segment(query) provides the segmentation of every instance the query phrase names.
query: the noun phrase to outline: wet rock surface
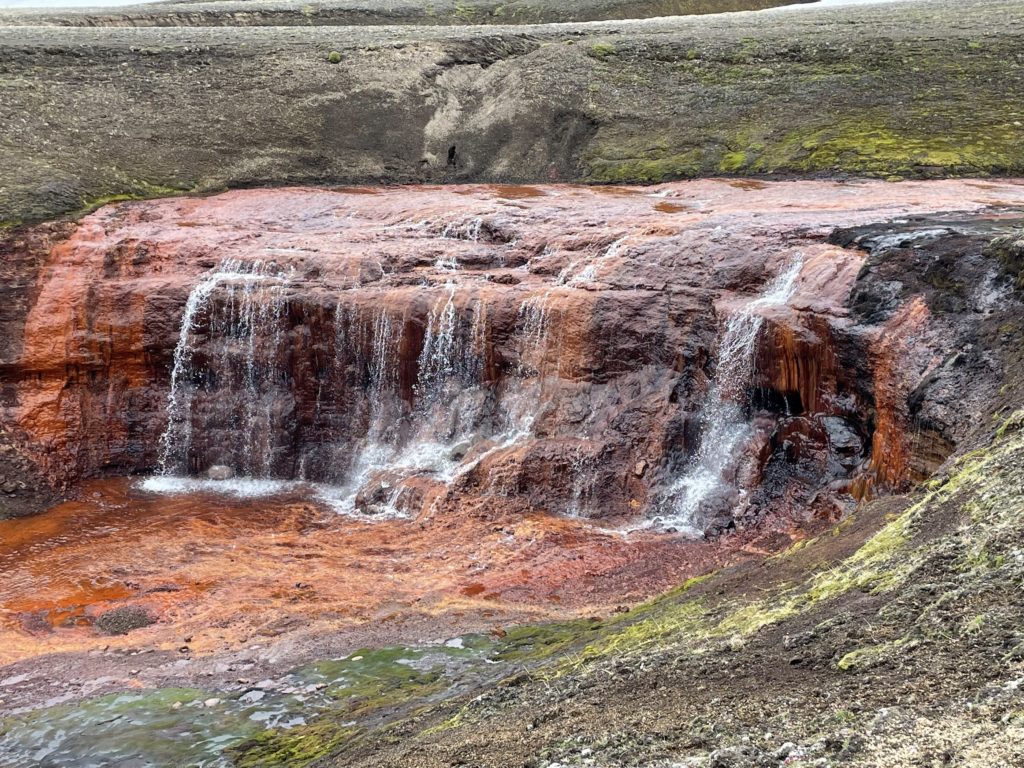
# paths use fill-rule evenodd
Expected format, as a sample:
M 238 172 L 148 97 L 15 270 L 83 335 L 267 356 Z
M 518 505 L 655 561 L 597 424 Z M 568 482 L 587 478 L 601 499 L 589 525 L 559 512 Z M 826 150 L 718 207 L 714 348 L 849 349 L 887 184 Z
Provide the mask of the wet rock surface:
M 710 181 L 648 189 L 506 188 L 236 192 L 215 197 L 117 205 L 88 217 L 50 253 L 38 283 L 38 300 L 17 319 L 25 331 L 11 340 L 5 421 L 55 486 L 102 474 L 153 472 L 315 481 L 337 487 L 363 511 L 443 514 L 476 504 L 524 503 L 534 511 L 625 520 L 674 515 L 674 480 L 701 445 L 718 364 L 720 325 L 756 299 L 771 275 L 799 261 L 791 299 L 757 309 L 750 374 L 729 394 L 753 429 L 735 463 L 716 468 L 746 500 L 723 494 L 690 522 L 714 532 L 777 518 L 784 527 L 813 513 L 835 518 L 853 496 L 897 488 L 929 474 L 958 444 L 973 416 L 964 404 L 988 400 L 1002 369 L 976 349 L 981 326 L 1010 307 L 1000 300 L 1010 279 L 983 247 L 1015 221 L 995 213 L 953 215 L 893 239 L 882 220 L 953 207 L 965 193 L 999 207 L 1021 193 L 1015 184 L 850 185 L 798 182 L 756 188 Z M 936 287 L 934 266 L 944 258 L 957 266 Z M 951 393 L 965 389 L 971 379 L 971 393 L 951 409 Z
M 37 728 L 64 729 L 60 705 L 89 698 L 80 715 L 105 720 L 120 706 L 134 707 L 140 728 L 229 723 L 233 747 L 257 762 L 295 738 L 322 757 L 345 745 L 340 764 L 434 766 L 465 758 L 479 765 L 522 763 L 695 764 L 857 763 L 888 749 L 909 728 L 931 740 L 933 725 L 893 714 L 931 692 L 980 681 L 1015 658 L 1019 641 L 1003 603 L 1020 556 L 1012 515 L 958 534 L 964 479 L 937 478 L 929 507 L 882 495 L 908 487 L 992 435 L 1016 435 L 1021 363 L 1016 251 L 1023 189 L 1017 182 L 763 183 L 704 181 L 649 188 L 491 187 L 372 190 L 261 190 L 110 206 L 47 241 L 24 229 L 10 248 L 12 285 L 34 287 L 5 314 L 3 427 L 25 466 L 78 498 L 0 529 L 4 709 L 18 720 L 0 735 L 0 748 L 22 749 Z M 318 681 L 296 680 L 295 664 L 399 642 L 417 644 L 464 632 L 478 632 L 500 647 L 467 679 L 443 685 L 392 660 L 405 692 L 349 689 L 343 708 L 316 699 Z M 674 526 L 671 492 L 709 433 L 710 392 L 733 402 L 743 438 L 699 516 L 711 543 L 658 533 Z M 951 671 L 969 646 L 982 654 L 961 672 L 889 688 L 873 684 L 905 647 L 908 670 L 924 670 L 935 642 L 955 625 L 958 641 L 935 662 Z M 280 695 L 325 719 L 258 736 L 249 722 Z M 569 649 L 553 688 L 519 674 L 493 687 L 502 657 L 527 666 Z M 823 689 L 829 702 L 850 701 L 856 728 L 806 725 Z M 1012 487 L 1019 464 L 1000 449 L 976 476 Z M 794 717 L 773 716 L 772 732 L 751 731 L 769 696 L 792 696 Z M 691 582 L 668 603 L 629 608 L 684 579 L 724 567 L 706 588 Z M 87 477 L 153 472 L 163 459 L 185 477 L 156 477 L 165 487 Z M 971 510 L 1015 510 L 1018 496 L 985 486 Z M 460 727 L 456 710 L 482 686 L 489 692 L 473 706 L 486 725 Z M 750 357 L 725 358 L 721 347 L 740 318 Z M 217 490 L 239 482 L 283 483 L 236 499 Z M 764 561 L 764 556 L 818 530 L 821 540 Z M 405 717 L 398 747 L 372 730 Z M 782 589 L 767 605 L 734 605 L 767 589 Z M 1000 718 L 1015 705 L 1006 692 L 989 697 Z M 523 622 L 569 617 L 580 623 L 522 628 Z M 670 638 L 711 638 L 695 654 Z M 962 599 L 990 623 L 948 608 Z M 907 540 L 928 548 L 902 557 Z M 656 530 L 623 533 L 656 518 Z M 885 535 L 851 554 L 883 525 Z M 899 601 L 878 596 L 897 583 Z M 637 641 L 646 654 L 618 653 Z

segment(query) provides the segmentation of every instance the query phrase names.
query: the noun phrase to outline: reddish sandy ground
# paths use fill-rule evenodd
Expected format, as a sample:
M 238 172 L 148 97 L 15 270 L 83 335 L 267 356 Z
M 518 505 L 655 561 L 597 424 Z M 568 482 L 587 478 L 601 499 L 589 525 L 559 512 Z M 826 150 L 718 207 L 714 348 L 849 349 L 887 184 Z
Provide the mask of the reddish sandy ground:
M 332 633 L 367 622 L 402 621 L 408 614 L 436 618 L 441 637 L 447 625 L 509 622 L 600 612 L 647 597 L 721 561 L 743 555 L 734 541 L 730 556 L 719 548 L 664 534 L 611 532 L 590 522 L 544 515 L 495 517 L 491 515 L 367 521 L 339 515 L 298 491 L 273 498 L 239 499 L 212 494 L 156 495 L 139 490 L 135 481 L 112 480 L 87 483 L 80 497 L 35 517 L 0 522 L 0 663 L 10 663 L 50 652 L 124 646 L 174 649 L 188 636 L 192 653 L 218 652 L 258 638 Z M 120 637 L 103 636 L 92 624 L 104 611 L 129 604 L 147 608 L 159 621 Z

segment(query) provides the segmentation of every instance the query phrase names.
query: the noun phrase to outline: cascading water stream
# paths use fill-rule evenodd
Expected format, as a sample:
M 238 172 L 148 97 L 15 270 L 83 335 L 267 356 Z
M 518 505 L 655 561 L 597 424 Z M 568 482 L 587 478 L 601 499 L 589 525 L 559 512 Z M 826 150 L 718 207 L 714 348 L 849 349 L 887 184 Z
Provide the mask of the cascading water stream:
M 580 264 L 581 259 L 574 259 L 560 271 L 556 280 L 556 284 L 571 287 L 577 287 L 593 282 L 597 278 L 599 268 L 618 257 L 629 236 L 622 236 L 611 243 L 595 258 L 587 260 L 582 269 L 577 270 Z
M 417 360 L 417 376 L 413 387 L 414 403 L 407 403 L 399 396 L 397 376 L 401 338 L 389 313 L 379 309 L 373 324 L 373 340 L 368 361 L 370 413 L 370 425 L 345 480 L 332 502 L 340 509 L 350 512 L 356 508 L 359 494 L 373 480 L 383 489 L 393 489 L 383 511 L 395 514 L 401 479 L 422 473 L 448 484 L 459 467 L 462 444 L 471 442 L 476 428 L 488 420 L 483 378 L 487 315 L 483 300 L 476 299 L 471 313 L 458 304 L 456 281 L 449 281 L 427 314 L 422 350 Z M 359 355 L 358 350 L 340 344 L 343 334 L 339 333 L 338 355 Z
M 701 537 L 700 512 L 708 501 L 729 488 L 728 473 L 736 464 L 741 450 L 751 436 L 751 427 L 744 417 L 744 400 L 752 375 L 757 342 L 764 323 L 763 309 L 785 305 L 793 295 L 803 263 L 802 256 L 797 256 L 794 261 L 775 277 L 759 296 L 728 317 L 719 348 L 717 370 L 702 408 L 701 419 L 703 428 L 700 447 L 690 460 L 683 474 L 671 487 L 667 495 L 671 514 L 662 518 L 662 525 Z
M 519 357 L 508 374 L 488 382 L 492 354 L 486 293 L 458 276 L 458 264 L 443 258 L 435 268 L 448 275 L 428 305 L 414 368 L 406 358 L 416 317 L 391 301 L 366 301 L 364 293 L 343 291 L 333 311 L 327 366 L 310 355 L 326 346 L 316 338 L 309 348 L 294 346 L 319 320 L 300 304 L 288 307 L 289 274 L 273 262 L 226 260 L 201 279 L 188 296 L 175 348 L 165 430 L 160 439 L 160 475 L 146 482 L 150 491 L 217 490 L 244 495 L 285 491 L 298 480 L 339 511 L 399 515 L 409 504 L 403 494 L 454 483 L 487 458 L 530 437 L 544 388 L 554 292 L 552 287 L 521 300 L 516 321 L 514 347 Z M 592 470 L 581 455 L 572 467 L 572 499 L 566 513 L 579 516 L 588 505 Z M 213 481 L 201 477 L 219 464 L 236 478 Z M 293 371 L 312 367 L 317 380 L 293 379 Z M 480 227 L 471 221 L 463 236 L 476 237 Z M 614 243 L 601 258 L 617 252 Z
M 273 264 L 226 259 L 191 291 L 187 300 L 173 357 L 170 387 L 166 405 L 167 425 L 160 439 L 159 471 L 161 475 L 188 474 L 193 435 L 193 407 L 199 383 L 207 372 L 197 370 L 192 366 L 196 351 L 195 341 L 200 320 L 206 316 L 211 336 L 220 339 L 242 339 L 245 352 L 243 377 L 248 395 L 244 419 L 249 445 L 250 464 L 248 470 L 265 469 L 267 446 L 261 451 L 252 450 L 260 419 L 269 421 L 269 413 L 259 413 L 259 379 L 263 366 L 258 359 L 257 336 L 268 326 L 273 325 L 274 350 L 281 343 L 280 318 L 283 306 L 283 289 L 286 276 Z M 221 373 L 226 373 L 232 364 L 232 350 L 226 341 L 217 354 L 210 357 Z M 229 293 L 222 305 L 213 306 L 212 298 L 223 288 Z M 274 301 L 267 302 L 261 286 L 271 282 Z M 236 288 L 242 285 L 241 307 L 236 300 Z

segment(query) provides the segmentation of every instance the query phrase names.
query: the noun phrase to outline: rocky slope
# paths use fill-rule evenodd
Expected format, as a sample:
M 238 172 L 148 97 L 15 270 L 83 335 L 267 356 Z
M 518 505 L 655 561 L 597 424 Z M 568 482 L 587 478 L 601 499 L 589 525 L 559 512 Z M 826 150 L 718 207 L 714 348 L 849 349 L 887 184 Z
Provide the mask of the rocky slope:
M 616 19 L 632 19 L 756 10 L 814 0 L 576 0 L 570 4 L 547 0 L 443 0 L 427 3 L 384 0 L 328 0 L 315 5 L 272 0 L 185 0 L 130 7 L 84 10 L 71 9 L 0 12 L 0 23 L 24 25 L 85 26 L 264 26 L 463 25 L 494 25 L 583 22 Z
M 1004 0 L 930 1 L 886 5 L 567 25 L 468 27 L 349 27 L 117 29 L 0 27 L 0 224 L 45 220 L 124 196 L 158 197 L 179 190 L 211 191 L 230 186 L 334 182 L 582 181 L 642 183 L 713 174 L 922 176 L 1012 174 L 1024 171 L 1020 152 L 1024 24 L 1020 3 Z
M 551 648 L 556 627 L 534 636 L 535 667 L 491 689 L 442 704 L 423 707 L 391 726 L 342 736 L 340 752 L 315 764 L 344 766 L 642 766 L 703 768 L 953 765 L 986 768 L 1021 764 L 1024 659 L 1018 602 L 1024 539 L 1021 411 L 1003 411 L 982 429 L 981 445 L 913 497 L 870 504 L 833 532 L 761 564 L 725 570 L 622 617 L 614 617 Z M 317 739 L 336 731 L 322 725 L 320 731 L 295 733 L 291 742 L 315 753 Z M 268 756 L 265 743 L 251 742 L 246 749 L 258 759 Z

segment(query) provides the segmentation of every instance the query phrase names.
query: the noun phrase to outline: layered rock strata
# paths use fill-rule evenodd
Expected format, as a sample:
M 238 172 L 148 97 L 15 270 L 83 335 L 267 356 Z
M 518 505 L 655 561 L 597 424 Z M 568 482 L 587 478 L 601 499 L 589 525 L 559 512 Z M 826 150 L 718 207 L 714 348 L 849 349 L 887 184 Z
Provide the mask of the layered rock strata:
M 774 518 L 787 524 L 813 513 L 831 517 L 865 494 L 903 486 L 928 474 L 955 447 L 971 409 L 951 407 L 950 398 L 969 374 L 979 398 L 999 377 L 998 365 L 970 346 L 981 322 L 1008 309 L 997 301 L 1007 276 L 982 246 L 1012 223 L 998 206 L 1020 205 L 1024 191 L 1017 183 L 759 183 L 704 181 L 649 188 L 479 187 L 252 191 L 109 206 L 87 217 L 47 250 L 35 234 L 7 244 L 28 300 L 5 320 L 13 332 L 4 346 L 4 425 L 55 486 L 102 474 L 149 473 L 194 477 L 218 466 L 251 478 L 306 481 L 330 488 L 337 505 L 357 513 L 446 514 L 498 505 L 642 525 L 654 519 L 712 532 Z M 681 485 L 703 448 L 714 394 L 737 406 L 735 450 L 710 469 L 715 481 L 693 514 L 679 520 Z M 749 340 L 749 370 L 725 388 L 712 386 L 723 368 L 722 329 L 743 312 L 759 321 Z M 773 280 L 794 269 L 790 295 L 775 303 L 762 301 Z M 937 257 L 956 262 L 952 278 L 934 267 Z M 935 221 L 912 220 L 952 210 Z

